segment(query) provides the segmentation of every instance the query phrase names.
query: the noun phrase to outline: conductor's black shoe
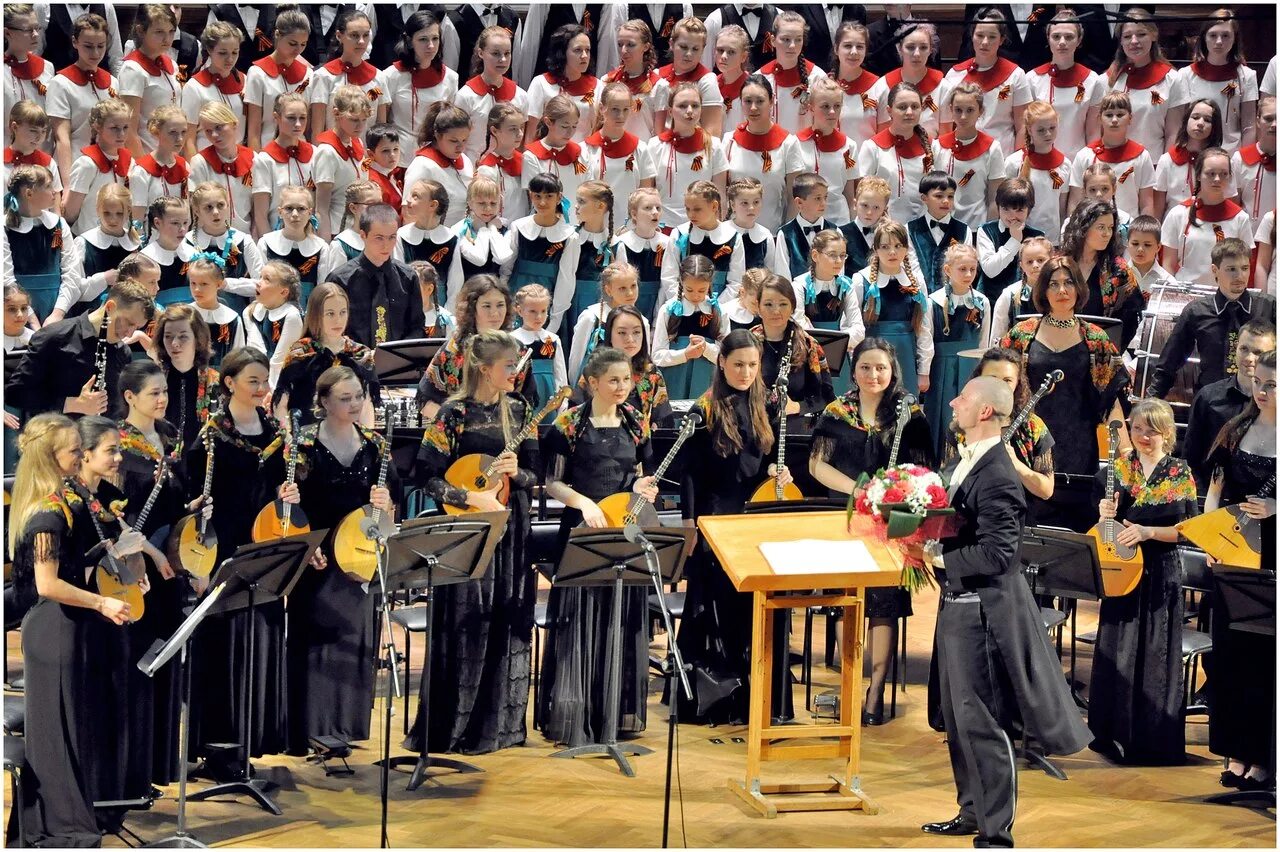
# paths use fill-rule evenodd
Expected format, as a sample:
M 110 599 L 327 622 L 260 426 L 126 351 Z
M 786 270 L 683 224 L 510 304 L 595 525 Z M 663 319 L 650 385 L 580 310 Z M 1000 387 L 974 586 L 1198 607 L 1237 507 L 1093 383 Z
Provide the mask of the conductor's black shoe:
M 927 823 L 921 826 L 922 831 L 929 834 L 947 836 L 973 836 L 978 834 L 978 827 L 975 821 L 968 819 L 960 814 L 948 821 L 942 822 Z

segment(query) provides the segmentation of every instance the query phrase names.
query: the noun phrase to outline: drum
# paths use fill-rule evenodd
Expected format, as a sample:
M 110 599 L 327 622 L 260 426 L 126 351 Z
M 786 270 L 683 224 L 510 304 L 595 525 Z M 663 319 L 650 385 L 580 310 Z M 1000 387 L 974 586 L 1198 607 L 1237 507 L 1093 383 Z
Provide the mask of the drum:
M 983 348 L 975 348 L 960 351 L 957 355 L 961 367 L 960 374 L 965 377 L 973 374 L 977 369 L 982 357 L 987 350 Z
M 1143 312 L 1136 336 L 1135 391 L 1136 399 L 1148 396 L 1148 387 L 1161 354 L 1179 316 L 1186 305 L 1195 300 L 1210 295 L 1215 291 L 1214 287 L 1178 282 L 1153 287 L 1147 306 Z M 1165 398 L 1173 407 L 1178 420 L 1185 423 L 1195 391 L 1195 384 L 1199 370 L 1199 359 L 1193 355 L 1177 372 L 1174 382 Z

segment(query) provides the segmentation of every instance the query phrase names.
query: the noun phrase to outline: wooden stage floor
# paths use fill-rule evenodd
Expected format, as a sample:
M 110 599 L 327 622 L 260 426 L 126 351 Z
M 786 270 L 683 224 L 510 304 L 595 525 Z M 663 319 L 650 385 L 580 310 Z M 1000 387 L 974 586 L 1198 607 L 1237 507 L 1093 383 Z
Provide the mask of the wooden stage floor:
M 948 819 L 957 812 L 945 744 L 924 722 L 925 688 L 936 602 L 931 592 L 915 596 L 915 616 L 908 621 L 908 690 L 898 696 L 899 717 L 881 727 L 864 729 L 862 784 L 882 809 L 874 816 L 845 812 L 783 814 L 771 821 L 757 817 L 727 791 L 726 781 L 745 772 L 744 728 L 681 726 L 678 751 L 683 802 L 673 801 L 671 846 L 709 847 L 970 847 L 970 838 L 934 838 L 918 830 L 923 822 Z M 525 746 L 471 759 L 483 774 L 444 774 L 414 793 L 405 792 L 406 774 L 392 773 L 389 834 L 393 847 L 657 847 L 661 841 L 667 717 L 657 698 L 661 684 L 654 680 L 649 705 L 649 728 L 638 740 L 656 753 L 633 759 L 638 777 L 624 778 L 608 758 L 549 760 L 553 747 L 534 731 Z M 1020 770 L 1016 838 L 1019 845 L 1050 847 L 1276 847 L 1275 813 L 1204 804 L 1201 798 L 1218 790 L 1219 761 L 1206 752 L 1207 728 L 1201 716 L 1188 722 L 1188 764 L 1174 768 L 1116 767 L 1089 750 L 1057 761 L 1071 778 L 1063 783 L 1027 767 Z M 380 751 L 382 704 L 374 706 L 373 736 L 351 758 L 355 776 L 327 778 L 319 765 L 284 756 L 257 760 L 258 775 L 281 783 L 275 797 L 285 815 L 277 818 L 243 801 L 192 803 L 188 808 L 190 831 L 210 845 L 256 847 L 376 847 L 379 842 L 378 769 L 372 765 Z M 176 785 L 151 811 L 131 816 L 128 826 L 147 841 L 170 834 L 174 827 Z M 815 691 L 835 682 L 836 673 L 821 666 L 821 619 L 817 620 Z M 397 702 L 393 719 L 393 753 L 402 753 L 402 705 Z M 1079 630 L 1091 630 L 1095 607 L 1083 606 Z M 1078 678 L 1088 683 L 1088 646 L 1082 646 Z M 802 620 L 797 613 L 792 647 L 799 648 Z M 15 640 L 11 645 L 11 666 L 21 666 Z M 803 686 L 796 685 L 796 707 L 803 705 Z M 414 659 L 414 695 L 419 660 Z M 105 846 L 123 845 L 109 836 Z

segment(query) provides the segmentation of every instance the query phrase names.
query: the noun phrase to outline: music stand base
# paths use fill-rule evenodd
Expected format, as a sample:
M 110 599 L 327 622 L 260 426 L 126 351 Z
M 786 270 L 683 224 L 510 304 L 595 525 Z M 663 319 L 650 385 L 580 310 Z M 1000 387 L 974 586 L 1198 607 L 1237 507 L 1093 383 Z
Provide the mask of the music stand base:
M 399 769 L 405 767 L 412 767 L 409 783 L 405 789 L 410 792 L 414 791 L 429 779 L 429 772 L 433 769 L 451 769 L 461 774 L 482 773 L 483 769 L 465 761 L 444 757 L 413 755 L 398 755 L 390 758 L 389 764 L 391 769 Z M 382 765 L 380 760 L 377 765 Z
M 1276 794 L 1274 790 L 1251 790 L 1249 791 L 1234 791 L 1211 795 L 1205 798 L 1204 802 L 1209 804 L 1232 805 L 1241 805 L 1259 809 L 1276 809 Z
M 141 848 L 211 848 L 190 834 L 180 833 L 145 844 Z
M 621 744 L 616 743 L 598 743 L 563 749 L 554 753 L 550 756 L 554 758 L 572 758 L 585 755 L 598 754 L 608 755 L 616 761 L 622 774 L 627 777 L 635 777 L 635 772 L 625 755 L 641 756 L 653 753 L 652 749 L 636 744 Z
M 188 802 L 207 800 L 221 796 L 246 796 L 257 802 L 260 807 L 276 816 L 282 816 L 282 811 L 267 795 L 268 791 L 276 786 L 271 782 L 255 779 L 251 779 L 220 784 L 194 793 L 188 794 L 187 798 Z

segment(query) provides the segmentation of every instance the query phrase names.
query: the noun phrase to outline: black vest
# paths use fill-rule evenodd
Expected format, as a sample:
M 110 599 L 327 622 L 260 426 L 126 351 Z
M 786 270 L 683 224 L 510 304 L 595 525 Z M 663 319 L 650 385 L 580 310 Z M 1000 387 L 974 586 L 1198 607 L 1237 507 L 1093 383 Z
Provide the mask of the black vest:
M 820 4 L 800 4 L 792 9 L 804 18 L 809 28 L 803 53 L 804 57 L 826 71 L 839 65 L 833 61 L 833 36 L 828 27 L 825 8 Z M 840 22 L 851 21 L 866 25 L 867 17 L 865 5 L 851 4 L 840 4 L 841 13 Z
M 392 3 L 375 3 L 376 25 L 376 32 L 369 59 L 374 66 L 380 69 L 389 68 L 397 59 L 396 49 L 405 31 L 405 19 L 400 8 Z M 443 19 L 445 13 L 439 4 L 419 4 L 418 11 L 429 11 L 439 19 Z M 468 78 L 459 71 L 459 75 L 464 80 Z
M 628 4 L 627 18 L 642 20 L 649 26 L 657 53 L 659 67 L 671 62 L 670 51 L 672 28 L 684 17 L 684 6 L 678 3 L 669 3 L 664 5 L 660 20 L 652 20 L 650 16 L 649 4 L 645 3 Z
M 774 19 L 778 9 L 772 4 L 762 4 L 759 11 L 760 25 L 750 47 L 753 68 L 757 70 L 777 57 L 772 45 L 772 32 Z M 722 26 L 737 25 L 743 28 L 750 38 L 751 31 L 733 4 L 725 4 L 720 7 Z M 768 50 L 764 49 L 768 42 Z
M 598 49 L 598 38 L 603 8 L 602 3 L 590 3 L 585 6 L 584 16 L 582 21 L 576 19 L 573 4 L 550 4 L 534 68 L 534 77 L 547 72 L 547 55 L 552 34 L 563 25 L 582 25 L 587 31 L 590 42 L 592 61 L 594 63 Z M 594 75 L 594 69 L 588 68 L 588 74 Z
M 247 4 L 259 11 L 255 32 L 249 32 L 240 10 L 245 4 L 214 4 L 209 7 L 211 14 L 216 20 L 232 24 L 243 33 L 245 38 L 237 62 L 237 68 L 243 73 L 247 73 L 252 63 L 272 53 L 276 14 L 276 4 Z
M 45 45 L 41 54 L 44 59 L 52 64 L 55 71 L 60 70 L 75 63 L 78 59 L 78 55 L 72 45 L 72 29 L 74 22 L 65 3 L 51 3 L 49 21 L 45 36 Z M 88 4 L 89 11 L 105 18 L 106 14 L 105 4 Z M 105 56 L 101 67 L 108 67 Z
M 459 57 L 457 70 L 460 85 L 475 76 L 472 72 L 472 61 L 476 45 L 485 26 L 483 20 L 469 4 L 462 4 L 459 8 L 448 13 L 449 17 L 453 24 L 459 40 Z M 513 40 L 520 23 L 520 17 L 508 6 L 502 5 L 497 11 L 497 25 L 507 28 L 512 34 Z M 505 76 L 511 77 L 510 68 Z M 521 46 L 513 44 L 513 49 Z
M 318 66 L 341 54 L 336 45 L 336 33 L 338 25 L 348 13 L 356 9 L 355 4 L 338 4 L 333 26 L 327 31 L 323 30 L 319 4 L 300 4 L 299 10 L 306 14 L 309 20 L 311 29 L 306 49 L 302 56 L 313 66 Z

